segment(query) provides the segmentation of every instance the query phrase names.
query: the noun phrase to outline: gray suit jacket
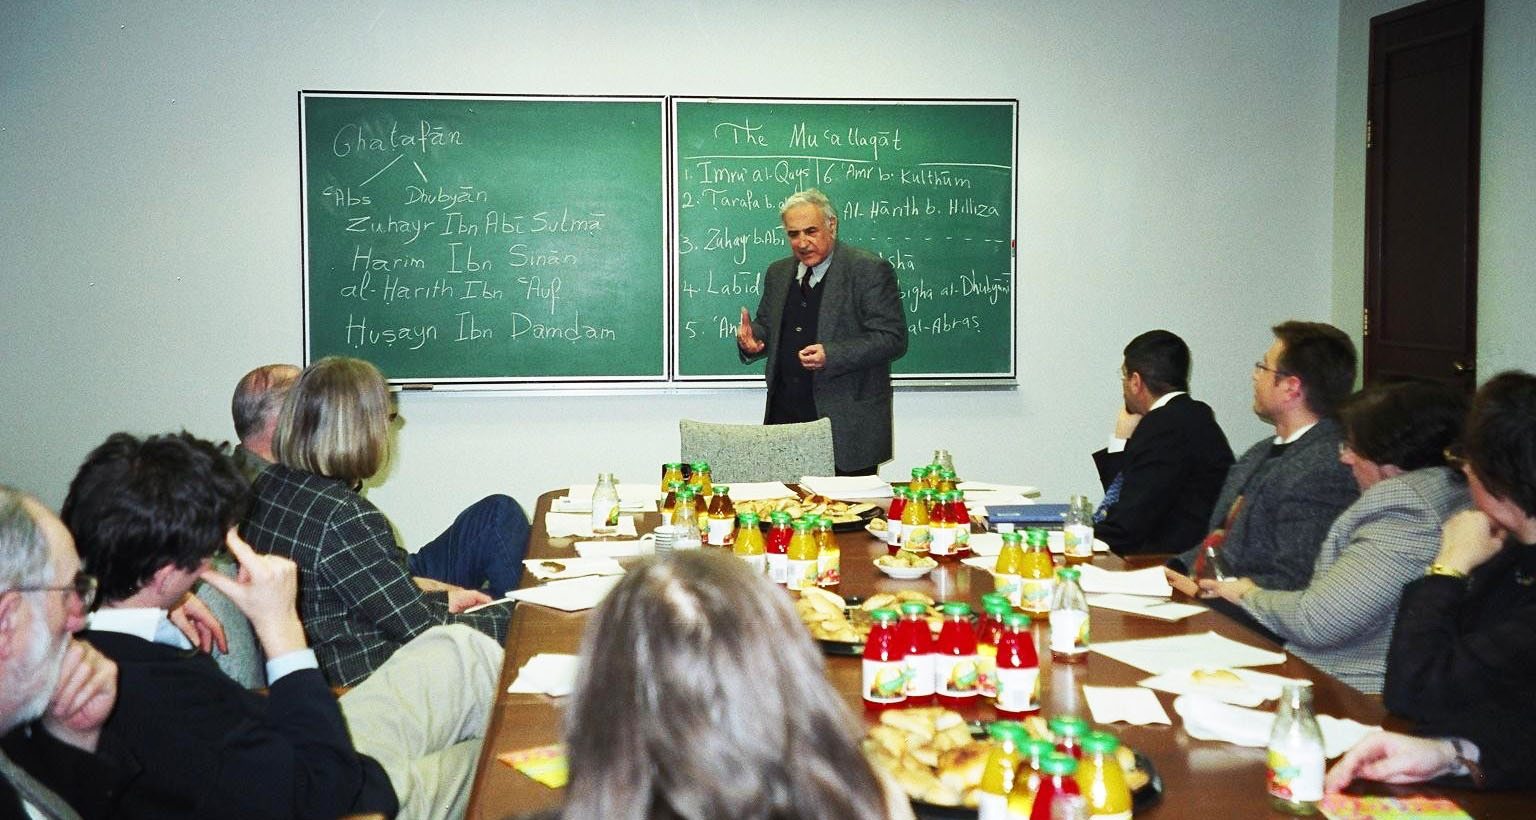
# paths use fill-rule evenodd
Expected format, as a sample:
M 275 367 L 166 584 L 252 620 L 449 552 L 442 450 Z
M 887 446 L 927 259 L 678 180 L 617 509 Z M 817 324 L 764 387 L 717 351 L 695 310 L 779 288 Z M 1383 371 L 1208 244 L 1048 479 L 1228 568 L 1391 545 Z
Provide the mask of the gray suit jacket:
M 1268 589 L 1295 590 L 1307 586 L 1321 544 L 1332 523 L 1360 494 L 1350 470 L 1339 461 L 1340 430 L 1336 420 L 1322 419 L 1269 465 L 1264 464 L 1273 438 L 1266 438 L 1253 445 L 1228 472 L 1208 526 L 1213 530 L 1221 526 L 1229 510 L 1240 495 L 1245 498 L 1242 509 L 1227 534 L 1221 553 L 1232 575 L 1250 577 L 1258 586 Z M 1178 556 L 1185 568 L 1193 568 L 1199 545 Z
M 906 352 L 908 327 L 892 264 L 863 249 L 839 243 L 833 249 L 831 261 L 819 287 L 824 288 L 818 318 L 818 340 L 826 350 L 826 366 L 813 375 L 813 396 L 818 414 L 831 419 L 836 465 L 846 470 L 887 461 L 892 455 L 892 396 L 890 363 Z M 758 355 L 741 354 L 744 363 L 765 357 L 768 389 L 773 390 L 783 307 L 798 266 L 794 256 L 774 262 L 766 271 L 760 303 L 752 325 L 754 334 L 767 345 Z
M 1308 587 L 1295 591 L 1256 589 L 1241 599 L 1242 608 L 1266 627 L 1285 638 L 1288 651 L 1367 694 L 1381 693 L 1395 616 L 1404 585 L 1423 574 L 1439 550 L 1442 521 L 1471 503 L 1466 485 L 1449 467 L 1428 467 L 1388 479 L 1372 486 L 1334 522 L 1321 546 Z

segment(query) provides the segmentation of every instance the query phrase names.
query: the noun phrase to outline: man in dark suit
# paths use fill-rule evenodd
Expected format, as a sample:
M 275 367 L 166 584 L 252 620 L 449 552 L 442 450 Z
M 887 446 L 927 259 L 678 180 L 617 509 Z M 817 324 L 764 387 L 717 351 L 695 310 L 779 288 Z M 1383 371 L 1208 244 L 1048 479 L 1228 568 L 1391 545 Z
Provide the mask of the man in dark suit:
M 1288 321 L 1271 328 L 1276 339 L 1253 368 L 1254 412 L 1275 427 L 1275 434 L 1254 444 L 1229 471 L 1211 517 L 1207 541 L 1216 546 L 1230 576 L 1246 576 L 1265 589 L 1296 590 L 1308 585 L 1321 544 L 1335 518 L 1358 498 L 1360 491 L 1348 467 L 1339 461 L 1340 429 L 1334 415 L 1338 404 L 1352 391 L 1357 360 L 1354 345 L 1342 331 L 1323 323 Z M 1197 571 L 1201 545 L 1194 545 L 1169 563 L 1171 583 L 1192 595 L 1199 591 L 1185 574 Z
M 1151 330 L 1136 337 L 1125 347 L 1122 374 L 1124 410 L 1110 446 L 1093 454 L 1107 496 L 1103 516 L 1095 525 L 1095 535 L 1118 554 L 1181 552 L 1202 538 L 1226 474 L 1233 462 L 1233 453 L 1209 406 L 1188 396 L 1190 350 L 1181 338 L 1166 330 Z
M 767 399 L 764 424 L 807 422 L 825 416 L 832 422 L 836 469 L 839 475 L 870 475 L 892 454 L 892 411 L 891 362 L 906 353 L 907 325 L 892 264 L 869 251 L 837 243 L 837 213 L 826 196 L 814 188 L 791 195 L 781 207 L 781 219 L 793 256 L 774 262 L 766 272 L 755 320 L 743 306 L 736 339 L 743 363 L 766 357 Z

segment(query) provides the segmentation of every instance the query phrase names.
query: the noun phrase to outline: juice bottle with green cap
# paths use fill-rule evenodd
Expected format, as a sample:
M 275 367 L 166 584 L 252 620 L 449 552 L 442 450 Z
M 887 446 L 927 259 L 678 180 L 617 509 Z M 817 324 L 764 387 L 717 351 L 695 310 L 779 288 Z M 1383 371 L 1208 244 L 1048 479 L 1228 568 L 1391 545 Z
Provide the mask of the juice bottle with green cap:
M 789 589 L 796 591 L 815 586 L 818 560 L 818 549 L 809 516 L 792 522 L 792 535 L 788 544 L 786 556 L 786 584 Z
M 1027 733 L 1021 724 L 1010 721 L 996 721 L 988 725 L 987 731 L 992 742 L 977 791 L 978 807 L 978 820 L 1007 820 L 1008 798 L 1014 786 L 1022 760 L 1021 747 L 1027 739 Z
M 1047 532 L 1038 528 L 1031 528 L 1026 531 L 1026 546 L 1020 566 L 1020 606 L 1032 619 L 1041 620 L 1048 618 L 1055 586 L 1055 568 L 1047 546 Z
M 907 669 L 897 631 L 899 615 L 895 610 L 881 608 L 871 612 L 872 628 L 865 642 L 862 661 L 861 692 L 866 709 L 873 711 L 901 707 L 906 699 Z
M 998 644 L 1002 636 L 1004 615 L 1012 611 L 1011 605 L 1005 596 L 995 592 L 981 595 L 983 613 L 977 624 L 978 681 L 981 696 L 989 699 L 996 698 L 996 661 Z
M 691 474 L 689 480 L 690 485 L 694 487 L 697 494 L 701 497 L 711 495 L 713 491 L 711 477 L 711 468 L 707 461 L 697 461 L 691 463 Z
M 734 554 L 746 562 L 756 575 L 765 575 L 767 571 L 766 562 L 765 541 L 759 526 L 759 518 L 755 513 L 745 512 L 737 516 L 738 524 L 732 549 Z
M 818 551 L 816 584 L 821 587 L 834 587 L 839 585 L 841 580 L 840 550 L 835 537 L 831 517 L 824 515 L 816 516 L 816 523 L 814 529 Z
M 1075 662 L 1086 658 L 1090 644 L 1090 615 L 1087 602 L 1078 582 L 1080 571 L 1073 567 L 1065 567 L 1057 571 L 1058 581 L 1053 595 L 1049 617 L 1050 627 L 1050 642 L 1053 660 Z
M 769 579 L 778 584 L 783 585 L 787 583 L 787 552 L 792 536 L 791 518 L 787 512 L 780 510 L 769 514 L 770 525 L 765 542 L 765 550 Z
M 1001 717 L 1016 718 L 1039 712 L 1039 670 L 1038 657 L 1031 632 L 1029 618 L 1022 613 L 1010 612 L 1004 616 L 1004 628 L 998 644 L 996 663 L 996 711 Z
M 681 483 L 684 481 L 682 471 L 682 462 L 668 462 L 664 464 L 660 487 L 662 492 L 667 492 L 670 488 L 671 483 L 675 481 Z
M 898 484 L 893 486 L 893 499 L 887 511 L 887 525 L 886 538 L 889 553 L 894 555 L 899 550 L 902 543 L 902 516 L 908 503 L 909 491 L 905 485 Z
M 971 607 L 966 602 L 945 602 L 940 608 L 945 618 L 938 638 L 936 668 L 936 697 L 941 706 L 962 707 L 974 702 L 980 691 L 977 664 L 977 643 L 974 628 L 971 622 Z
M 933 704 L 936 684 L 935 675 L 936 654 L 932 635 L 926 618 L 928 606 L 921 601 L 905 601 L 900 606 L 902 617 L 898 625 L 898 639 L 902 647 L 908 674 L 906 694 L 908 706 L 925 706 Z
M 1090 816 L 1093 820 L 1129 820 L 1132 816 L 1132 798 L 1116 753 L 1119 743 L 1118 738 L 1106 732 L 1092 731 L 1082 737 L 1082 758 L 1076 777 L 1080 789 L 1088 804 Z
M 1024 555 L 1022 545 L 1022 536 L 1015 531 L 1001 533 L 1002 546 L 996 560 L 993 573 L 995 591 L 1006 596 L 1012 605 L 1017 606 L 1021 605 L 1021 573 Z
M 712 546 L 730 546 L 734 543 L 736 518 L 735 509 L 729 495 L 729 486 L 719 485 L 714 488 L 714 494 L 708 506 L 706 543 Z
M 954 556 L 956 525 L 949 517 L 952 492 L 935 492 L 933 496 L 934 500 L 929 512 L 931 541 L 930 551 L 933 557 L 938 558 Z

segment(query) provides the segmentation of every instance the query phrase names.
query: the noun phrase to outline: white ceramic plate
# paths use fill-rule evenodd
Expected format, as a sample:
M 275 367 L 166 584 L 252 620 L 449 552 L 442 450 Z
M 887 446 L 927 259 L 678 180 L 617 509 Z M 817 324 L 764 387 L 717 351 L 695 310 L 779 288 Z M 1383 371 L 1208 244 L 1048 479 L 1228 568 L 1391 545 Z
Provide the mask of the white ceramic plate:
M 875 562 L 876 568 L 888 576 L 900 580 L 914 580 L 924 577 L 937 566 L 925 567 L 912 567 L 888 566 Z

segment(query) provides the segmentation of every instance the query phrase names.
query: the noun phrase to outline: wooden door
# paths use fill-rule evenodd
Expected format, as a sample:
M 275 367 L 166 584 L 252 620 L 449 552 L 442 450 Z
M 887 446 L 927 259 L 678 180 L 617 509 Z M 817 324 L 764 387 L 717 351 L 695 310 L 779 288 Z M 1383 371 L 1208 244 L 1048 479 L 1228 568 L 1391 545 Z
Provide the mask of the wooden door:
M 1470 390 L 1475 386 L 1478 194 L 1483 0 L 1430 0 L 1371 19 L 1367 142 L 1364 367 L 1366 384 L 1416 377 L 1453 383 Z

